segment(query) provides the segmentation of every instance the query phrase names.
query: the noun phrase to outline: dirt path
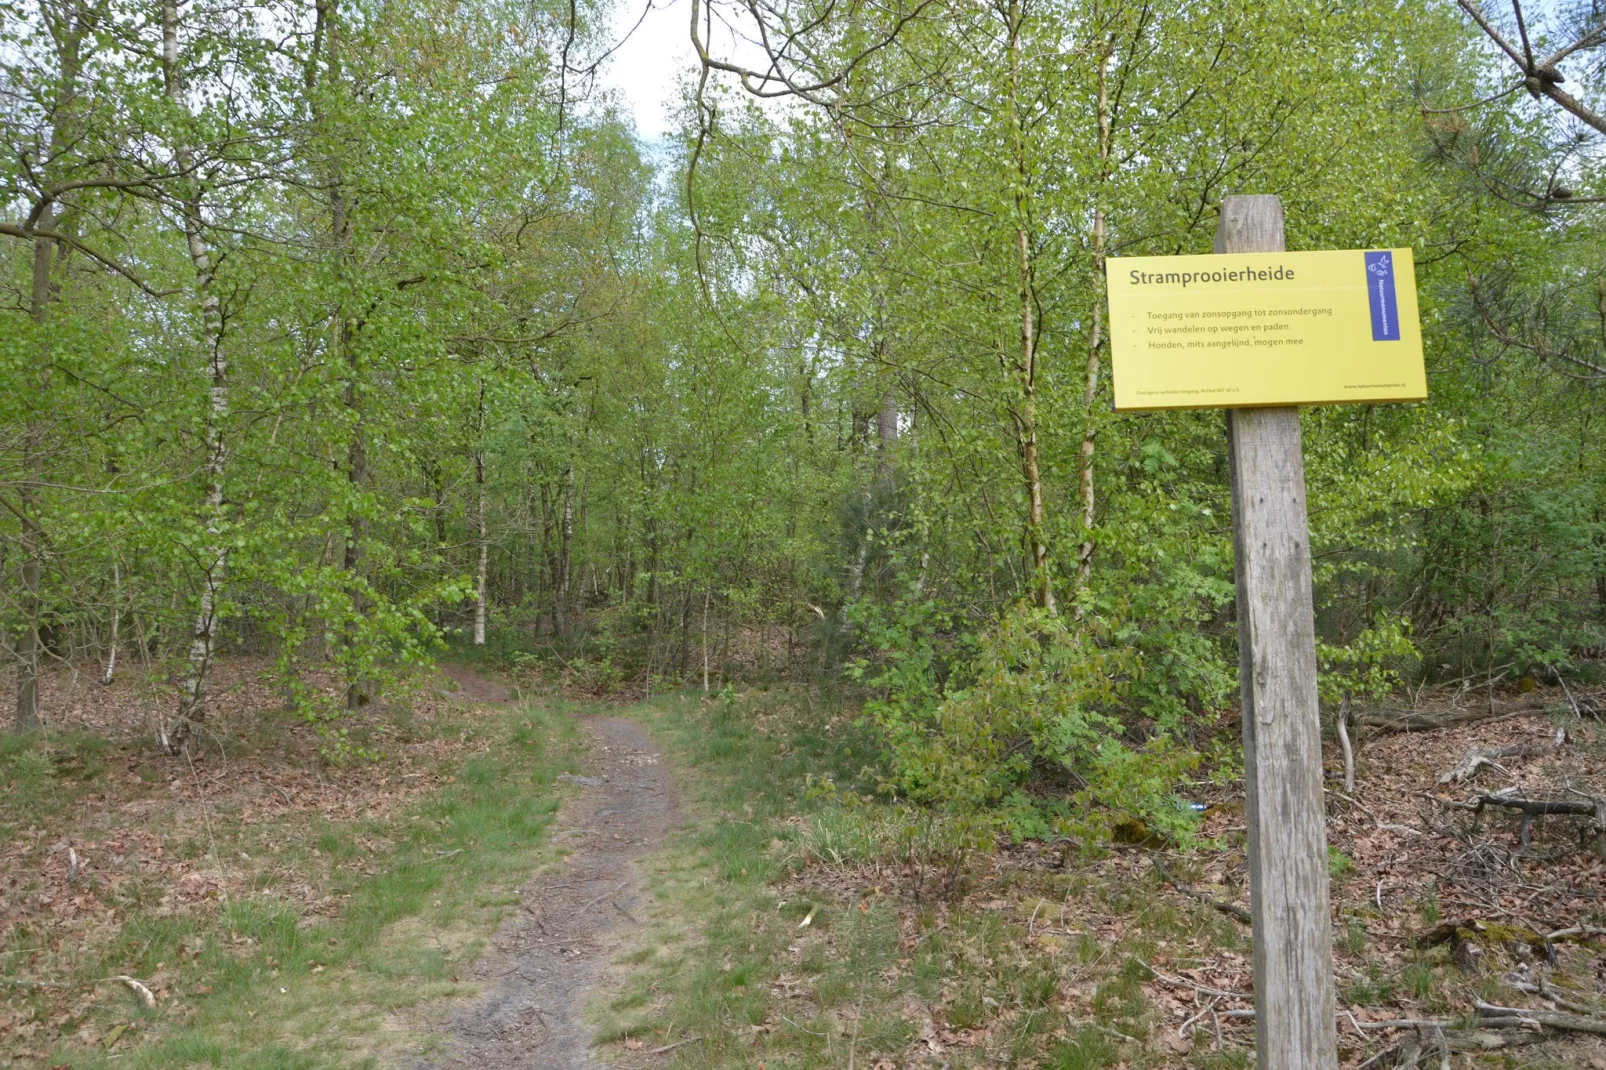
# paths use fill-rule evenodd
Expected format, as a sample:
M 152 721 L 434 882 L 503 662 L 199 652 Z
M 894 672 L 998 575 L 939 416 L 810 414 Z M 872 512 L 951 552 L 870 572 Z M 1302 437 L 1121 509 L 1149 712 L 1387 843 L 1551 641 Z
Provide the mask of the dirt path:
M 445 1054 L 413 1063 L 415 1070 L 530 1068 L 544 1070 L 589 1070 L 600 1065 L 590 1053 L 591 1032 L 582 1015 L 625 931 L 642 918 L 648 902 L 637 862 L 656 848 L 679 822 L 679 811 L 666 765 L 645 731 L 633 721 L 605 716 L 582 721 L 590 753 L 582 791 L 566 805 L 553 829 L 553 842 L 571 852 L 563 863 L 533 879 L 519 891 L 524 905 L 503 922 L 488 951 L 468 975 L 485 986 L 481 996 L 451 1013 L 440 1028 L 450 1035 Z M 474 689 L 496 686 L 480 680 Z

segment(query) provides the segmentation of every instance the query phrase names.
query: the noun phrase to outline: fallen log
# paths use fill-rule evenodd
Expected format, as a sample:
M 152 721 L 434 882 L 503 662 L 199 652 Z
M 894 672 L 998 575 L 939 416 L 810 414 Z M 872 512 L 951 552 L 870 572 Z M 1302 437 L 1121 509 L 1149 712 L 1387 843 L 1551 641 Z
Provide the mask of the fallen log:
M 1527 714 L 1542 713 L 1555 704 L 1544 696 L 1534 695 L 1511 702 L 1503 702 L 1492 705 L 1482 704 L 1474 707 L 1431 710 L 1418 710 L 1376 707 L 1360 712 L 1354 719 L 1355 723 L 1383 731 L 1415 731 L 1481 724 Z
M 1486 765 L 1510 776 L 1509 771 L 1498 763 L 1503 759 L 1539 757 L 1555 753 L 1558 744 L 1552 743 L 1530 743 L 1510 744 L 1498 747 L 1486 748 L 1473 747 L 1468 749 L 1456 766 L 1440 775 L 1437 781 L 1440 785 L 1462 782 L 1471 778 Z
M 1602 801 L 1591 797 L 1580 800 L 1529 798 L 1516 787 L 1493 793 L 1480 794 L 1475 800 L 1475 806 L 1468 807 L 1475 812 L 1475 822 L 1480 819 L 1485 808 L 1493 806 L 1521 812 L 1520 840 L 1524 848 L 1530 846 L 1532 820 L 1536 817 L 1556 815 L 1598 817 L 1603 811 Z
M 1495 807 L 1517 811 L 1522 815 L 1520 834 L 1524 849 L 1530 846 L 1531 823 L 1534 818 L 1553 815 L 1593 817 L 1596 834 L 1596 851 L 1606 860 L 1606 797 L 1589 796 L 1575 791 L 1581 800 L 1547 799 L 1535 799 L 1526 796 L 1519 787 L 1515 786 L 1497 792 L 1481 794 L 1464 803 L 1424 794 L 1439 805 L 1474 812 L 1473 828 L 1475 832 L 1487 807 Z
M 1506 980 L 1507 985 L 1518 990 L 1543 997 L 1563 1010 L 1589 1018 L 1595 1018 L 1606 1016 L 1606 1008 L 1592 1007 L 1574 999 L 1542 977 L 1537 984 L 1519 981 Z
M 1549 1038 L 1544 1034 L 1537 1032 L 1497 1032 L 1481 1029 L 1463 1029 L 1428 1035 L 1433 1039 L 1442 1036 L 1446 1048 L 1453 1052 L 1488 1052 L 1539 1043 Z M 1423 1054 L 1423 1034 L 1419 1031 L 1389 1046 L 1357 1066 L 1355 1070 L 1368 1070 L 1386 1065 L 1402 1070 L 1415 1066 L 1420 1067 Z
M 1552 1011 L 1502 1007 L 1475 1001 L 1478 1016 L 1474 1023 L 1426 1020 L 1407 1020 L 1375 1024 L 1385 1028 L 1405 1028 L 1411 1030 L 1404 1037 L 1362 1063 L 1357 1070 L 1386 1064 L 1401 1068 L 1420 1066 L 1421 1060 L 1433 1053 L 1440 1053 L 1445 1060 L 1439 1064 L 1446 1066 L 1449 1052 L 1486 1052 L 1540 1042 L 1570 1032 L 1606 1035 L 1606 1018 Z
M 1510 1021 L 1532 1022 L 1544 1027 L 1573 1032 L 1584 1032 L 1606 1036 L 1606 1017 L 1592 1017 L 1568 1012 L 1506 1007 L 1473 1001 L 1483 1024 Z

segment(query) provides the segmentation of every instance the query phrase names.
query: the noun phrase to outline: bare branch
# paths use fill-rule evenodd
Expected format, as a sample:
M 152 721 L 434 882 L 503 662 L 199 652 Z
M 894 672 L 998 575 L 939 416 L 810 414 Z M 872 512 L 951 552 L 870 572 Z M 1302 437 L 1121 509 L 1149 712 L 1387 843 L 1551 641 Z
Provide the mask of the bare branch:
M 30 240 L 55 240 L 79 251 L 130 282 L 146 294 L 154 298 L 161 298 L 180 292 L 176 289 L 157 290 L 144 281 L 138 273 L 72 235 L 58 230 L 0 223 L 0 234 Z

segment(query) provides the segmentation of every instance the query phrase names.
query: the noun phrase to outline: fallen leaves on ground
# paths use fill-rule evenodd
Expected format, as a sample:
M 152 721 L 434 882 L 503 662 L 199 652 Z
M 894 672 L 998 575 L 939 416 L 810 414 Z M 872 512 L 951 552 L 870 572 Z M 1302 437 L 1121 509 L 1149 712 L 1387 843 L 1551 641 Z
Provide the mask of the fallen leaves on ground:
M 0 974 L 11 982 L 0 990 L 0 1052 L 19 1059 L 70 1034 L 83 1043 L 104 1043 L 87 1024 L 96 1007 L 131 998 L 128 990 L 83 978 L 85 963 L 121 961 L 115 942 L 123 924 L 136 916 L 214 918 L 227 902 L 267 893 L 305 919 L 338 916 L 343 900 L 333 891 L 338 870 L 375 873 L 367 859 L 389 848 L 388 841 L 358 838 L 359 856 L 337 860 L 316 848 L 316 828 L 380 820 L 451 781 L 451 768 L 488 745 L 471 730 L 493 695 L 472 694 L 482 709 L 467 706 L 438 679 L 420 681 L 392 705 L 378 704 L 341 717 L 339 727 L 364 740 L 364 754 L 332 762 L 330 741 L 313 722 L 287 712 L 263 659 L 228 658 L 216 664 L 208 719 L 198 750 L 188 757 L 165 757 L 156 750 L 153 725 L 173 692 L 127 672 L 111 687 L 101 687 L 92 671 L 60 672 L 43 682 L 47 733 L 36 752 L 52 762 L 49 771 L 24 783 L 21 770 L 0 770 L 0 792 L 11 792 L 0 843 Z M 161 1004 L 179 995 L 181 962 L 139 978 Z M 329 675 L 308 674 L 304 682 L 333 696 L 339 684 Z M 202 997 L 207 986 L 196 985 L 187 994 Z M 108 973 L 135 972 L 127 962 Z M 132 963 L 137 946 L 121 953 Z

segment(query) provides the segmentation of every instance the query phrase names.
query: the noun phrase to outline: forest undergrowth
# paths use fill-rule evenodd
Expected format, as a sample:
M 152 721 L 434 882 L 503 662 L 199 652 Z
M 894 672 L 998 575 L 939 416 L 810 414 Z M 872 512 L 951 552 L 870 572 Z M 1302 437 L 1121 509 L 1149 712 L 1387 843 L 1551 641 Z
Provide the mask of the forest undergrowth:
M 1242 793 L 1237 769 L 1202 767 L 1182 790 L 1205 814 L 1187 843 L 1118 830 L 1112 840 L 1015 836 L 995 819 L 901 802 L 881 790 L 884 752 L 853 691 L 787 685 L 611 695 L 605 706 L 563 700 L 595 685 L 583 675 L 538 684 L 524 664 L 522 703 L 503 706 L 467 673 L 471 691 L 418 686 L 409 698 L 346 716 L 341 747 L 283 708 L 257 661 L 233 658 L 218 668 L 228 696 L 206 747 L 181 769 L 155 752 L 138 689 L 51 678 L 65 723 L 9 742 L 0 766 L 8 846 L 1 858 L 0 1059 L 12 1066 L 388 1066 L 429 1039 L 408 1031 L 408 1009 L 470 992 L 460 979 L 520 883 L 548 852 L 540 836 L 556 806 L 555 773 L 578 766 L 573 716 L 600 708 L 640 719 L 664 746 L 692 819 L 646 867 L 654 904 L 631 929 L 592 1012 L 599 1055 L 623 1066 L 1201 1068 L 1252 1066 L 1253 1033 Z M 1513 786 L 1532 799 L 1600 794 L 1606 785 L 1606 740 L 1594 691 L 1417 695 L 1418 719 L 1486 718 L 1423 731 L 1386 731 L 1358 718 L 1354 788 L 1345 791 L 1342 750 L 1329 740 L 1329 836 L 1343 1065 L 1398 1051 L 1412 1035 L 1387 1023 L 1469 1020 L 1475 1001 L 1532 1008 L 1550 997 L 1599 1013 L 1606 864 L 1587 816 L 1555 815 L 1525 823 L 1506 808 L 1460 809 Z M 1457 1058 L 1463 1066 L 1606 1066 L 1606 1044 L 1582 1034 L 1532 1032 L 1533 1046 Z M 1226 713 L 1209 731 L 1230 739 L 1238 727 Z
M 1114 842 L 1095 851 L 1062 839 L 993 842 L 968 820 L 891 803 L 874 793 L 873 754 L 853 709 L 807 691 L 780 689 L 703 697 L 685 692 L 633 708 L 669 745 L 692 805 L 704 813 L 661 859 L 653 878 L 661 904 L 620 965 L 622 982 L 600 1013 L 602 1042 L 627 1065 L 865 1067 L 1223 1068 L 1253 1066 L 1251 971 L 1247 885 L 1241 783 L 1232 777 L 1200 778 L 1194 794 L 1207 814 L 1192 846 Z M 1588 695 L 1580 718 L 1560 691 L 1522 698 L 1526 712 L 1479 725 L 1361 737 L 1355 794 L 1342 791 L 1342 753 L 1330 744 L 1329 836 L 1343 1065 L 1398 1057 L 1414 1035 L 1387 1022 L 1468 1020 L 1476 1002 L 1533 1007 L 1541 985 L 1599 1010 L 1606 864 L 1585 820 L 1553 817 L 1534 823 L 1525 845 L 1519 821 L 1487 812 L 1480 822 L 1454 804 L 1514 783 L 1536 797 L 1570 787 L 1598 793 L 1606 775 L 1606 737 Z M 1570 1067 L 1606 1065 L 1606 1044 L 1585 1034 L 1534 1035 L 1536 1046 L 1456 1058 L 1455 1066 Z M 1533 749 L 1463 783 L 1439 783 L 1470 751 L 1529 743 Z M 1459 709 L 1450 694 L 1419 698 L 1423 711 Z M 1228 736 L 1238 729 L 1225 715 L 1217 730 Z

